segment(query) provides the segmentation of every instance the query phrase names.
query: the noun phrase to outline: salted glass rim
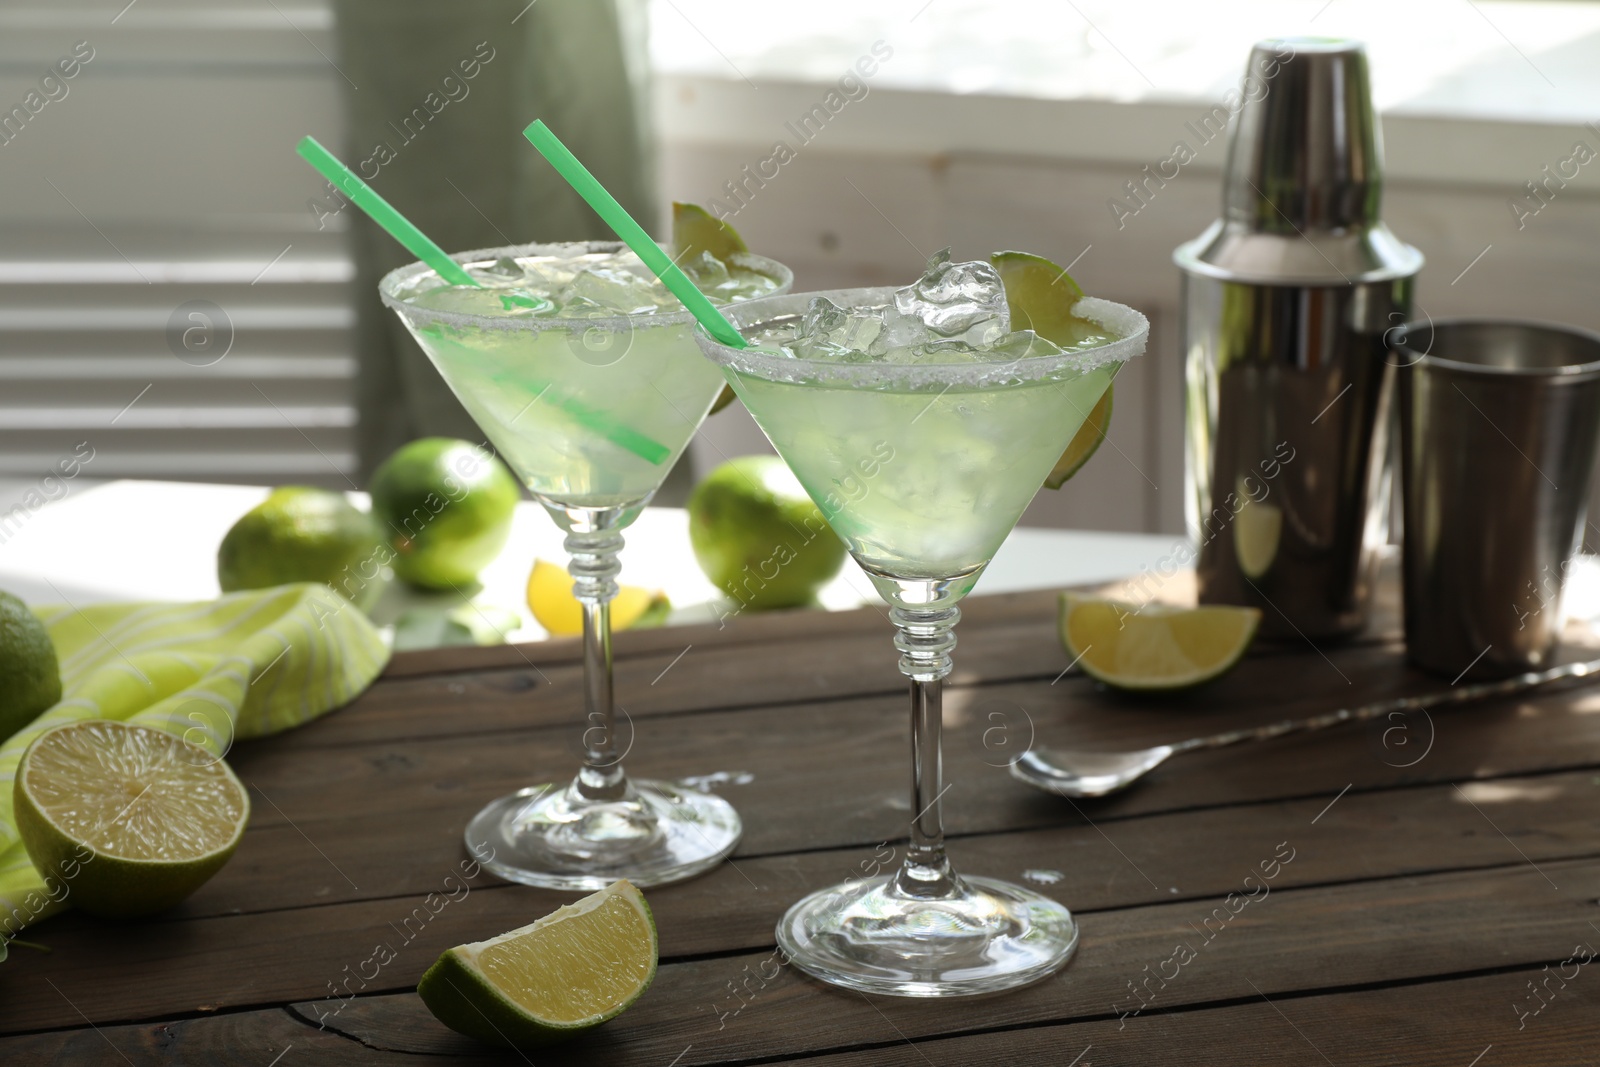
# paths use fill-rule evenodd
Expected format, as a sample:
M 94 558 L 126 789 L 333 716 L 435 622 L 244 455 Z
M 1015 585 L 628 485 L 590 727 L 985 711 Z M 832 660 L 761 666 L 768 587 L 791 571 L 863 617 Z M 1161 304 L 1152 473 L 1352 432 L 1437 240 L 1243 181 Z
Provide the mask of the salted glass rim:
M 550 329 L 625 331 L 679 325 L 694 321 L 692 314 L 682 307 L 627 314 L 598 313 L 579 317 L 549 316 L 498 316 L 456 312 L 421 307 L 401 299 L 394 294 L 403 285 L 434 269 L 419 261 L 394 269 L 383 276 L 377 286 L 382 303 L 414 322 L 441 323 L 452 326 L 487 329 L 540 331 Z M 629 250 L 622 241 L 578 241 L 574 242 L 537 242 L 469 250 L 450 254 L 451 259 L 462 265 L 505 257 L 606 254 Z M 786 293 L 793 283 L 793 271 L 778 261 L 749 252 L 737 252 L 728 263 L 771 277 L 778 282 L 777 296 Z
M 1134 308 L 1099 298 L 1083 297 L 1072 310 L 1106 329 L 1118 339 L 1090 349 L 993 363 L 848 363 L 788 357 L 753 347 L 740 349 L 721 343 L 697 323 L 693 333 L 705 356 L 724 367 L 768 381 L 866 388 L 883 387 L 922 388 L 935 386 L 985 388 L 1043 380 L 1068 372 L 1082 372 L 1137 357 L 1144 351 L 1149 333 L 1149 320 Z M 895 287 L 874 287 L 767 295 L 722 308 L 723 312 L 741 332 L 803 312 L 812 299 L 821 297 L 847 308 L 892 303 Z

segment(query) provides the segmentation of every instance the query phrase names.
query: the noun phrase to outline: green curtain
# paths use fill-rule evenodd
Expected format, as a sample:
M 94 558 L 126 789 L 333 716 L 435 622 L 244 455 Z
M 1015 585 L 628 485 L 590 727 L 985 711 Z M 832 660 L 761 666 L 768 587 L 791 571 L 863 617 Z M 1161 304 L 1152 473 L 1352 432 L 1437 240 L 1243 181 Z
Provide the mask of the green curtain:
M 543 118 L 647 229 L 655 231 L 656 202 L 650 129 L 644 0 L 334 0 L 348 129 L 341 158 L 448 251 L 530 242 L 611 238 L 615 237 L 520 134 L 534 118 Z M 482 435 L 393 314 L 381 305 L 375 291 L 381 275 L 414 259 L 370 221 L 350 210 L 351 246 L 356 263 L 359 447 L 363 479 L 397 446 L 418 436 L 443 435 L 481 441 Z

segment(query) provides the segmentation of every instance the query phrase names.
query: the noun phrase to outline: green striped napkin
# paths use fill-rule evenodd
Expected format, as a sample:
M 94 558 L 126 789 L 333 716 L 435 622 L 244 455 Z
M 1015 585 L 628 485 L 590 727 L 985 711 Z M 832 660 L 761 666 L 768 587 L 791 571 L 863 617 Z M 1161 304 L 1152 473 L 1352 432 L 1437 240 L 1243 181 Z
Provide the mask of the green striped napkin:
M 300 584 L 233 594 L 201 603 L 102 604 L 83 608 L 43 607 L 34 609 L 49 631 L 60 661 L 64 699 L 0 746 L 0 931 L 11 933 L 68 906 L 71 886 L 50 893 L 31 863 L 13 823 L 12 785 L 22 753 L 35 737 L 54 725 L 87 719 L 115 719 L 169 730 L 220 755 L 235 741 L 265 736 L 303 724 L 354 699 L 380 674 L 390 652 L 364 614 L 323 584 Z

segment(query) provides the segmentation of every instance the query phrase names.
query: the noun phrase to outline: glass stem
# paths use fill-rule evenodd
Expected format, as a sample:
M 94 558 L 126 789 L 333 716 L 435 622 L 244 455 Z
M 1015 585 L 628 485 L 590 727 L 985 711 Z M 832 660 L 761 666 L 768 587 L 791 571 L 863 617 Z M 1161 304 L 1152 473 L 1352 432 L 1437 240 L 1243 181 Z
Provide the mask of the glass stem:
M 614 528 L 593 528 L 570 532 L 564 542 L 571 559 L 570 572 L 574 579 L 573 593 L 583 607 L 583 641 L 585 692 L 584 766 L 575 783 L 579 793 L 590 800 L 620 800 L 627 792 L 627 782 L 617 750 L 613 698 L 613 669 L 610 622 L 610 603 L 619 591 L 615 579 L 621 568 L 618 556 L 625 540 Z
M 896 878 L 896 887 L 907 895 L 922 898 L 942 898 L 954 895 L 960 888 L 945 853 L 941 813 L 942 785 L 942 682 L 952 668 L 951 652 L 957 643 L 952 629 L 961 616 L 957 607 L 922 608 L 898 606 L 891 609 L 891 619 L 899 630 L 894 641 L 901 654 L 899 668 L 910 679 L 912 708 L 911 735 L 912 752 L 910 840 L 906 858 Z

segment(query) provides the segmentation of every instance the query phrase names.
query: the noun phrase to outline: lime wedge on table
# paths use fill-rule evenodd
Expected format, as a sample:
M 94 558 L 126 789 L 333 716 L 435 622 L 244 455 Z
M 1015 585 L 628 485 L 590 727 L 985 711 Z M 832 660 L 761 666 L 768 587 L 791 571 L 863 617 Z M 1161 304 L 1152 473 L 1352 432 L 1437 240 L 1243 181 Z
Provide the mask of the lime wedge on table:
M 1234 667 L 1246 652 L 1256 632 L 1261 613 L 1253 607 L 1207 606 L 1190 609 L 1171 608 L 1150 604 L 1140 606 L 1064 593 L 1059 600 L 1058 631 L 1065 650 L 1090 676 L 1115 688 L 1146 691 L 1183 689 L 1218 677 Z
M 672 205 L 674 260 L 680 263 L 707 251 L 726 264 L 735 254 L 748 251 L 747 245 L 731 224 L 716 218 L 698 205 L 674 201 Z M 708 414 L 715 414 L 733 402 L 735 395 L 729 386 L 724 385 Z
M 167 731 L 106 720 L 91 720 L 54 727 L 36 738 L 23 755 L 14 784 L 15 817 L 20 836 L 40 873 L 68 884 L 70 903 L 96 916 L 123 917 L 152 914 L 179 903 L 215 874 L 233 854 L 248 821 L 250 806 L 246 791 L 224 761 Z
M 1085 293 L 1066 271 L 1051 261 L 1029 253 L 1001 251 L 990 257 L 1004 284 L 1012 330 L 1033 330 L 1037 335 L 1066 349 L 1106 337 L 1106 331 L 1099 324 L 1072 314 L 1072 310 Z M 1054 490 L 1071 478 L 1093 455 L 1108 432 L 1113 404 L 1113 388 L 1109 385 L 1043 484 Z
M 526 1049 L 567 1038 L 618 1016 L 644 992 L 656 974 L 659 947 L 652 912 L 640 892 L 627 881 L 622 881 L 561 908 L 531 924 L 484 941 L 460 945 L 445 951 L 423 976 L 418 986 L 419 997 L 439 1021 L 455 1031 L 492 1043 Z

